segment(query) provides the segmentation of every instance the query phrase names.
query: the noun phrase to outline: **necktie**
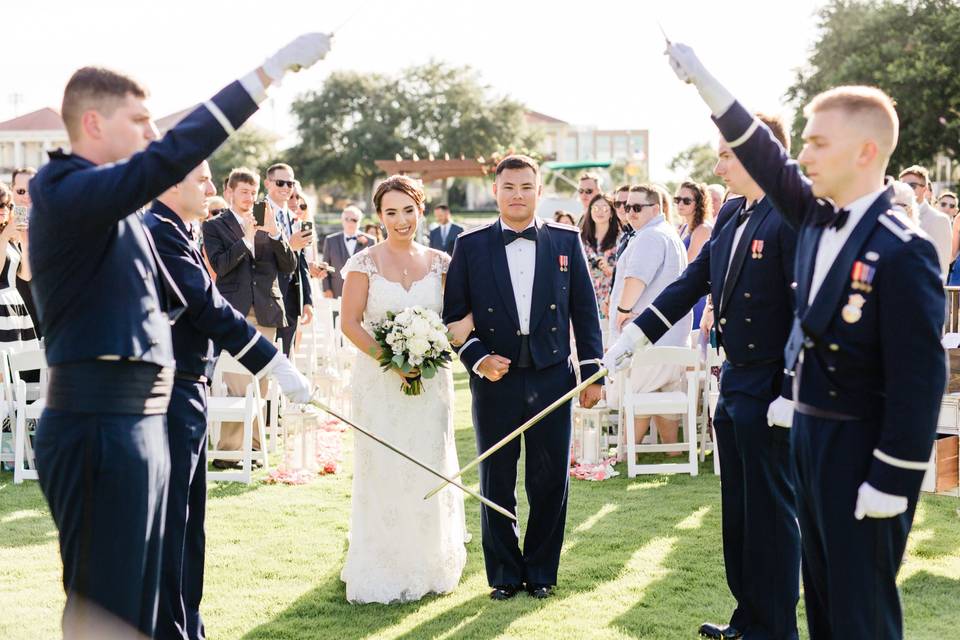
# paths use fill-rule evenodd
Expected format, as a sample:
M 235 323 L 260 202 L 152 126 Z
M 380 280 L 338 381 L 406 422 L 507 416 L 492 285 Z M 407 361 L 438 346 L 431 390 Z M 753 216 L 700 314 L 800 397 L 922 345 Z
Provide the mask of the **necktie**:
M 446 245 L 447 233 L 447 228 L 444 224 L 444 226 L 441 226 L 441 242 L 444 246 Z
M 534 227 L 530 227 L 519 233 L 509 229 L 503 229 L 502 232 L 503 241 L 505 246 L 520 238 L 527 239 L 527 240 L 536 241 L 537 235 L 537 230 L 535 226 Z

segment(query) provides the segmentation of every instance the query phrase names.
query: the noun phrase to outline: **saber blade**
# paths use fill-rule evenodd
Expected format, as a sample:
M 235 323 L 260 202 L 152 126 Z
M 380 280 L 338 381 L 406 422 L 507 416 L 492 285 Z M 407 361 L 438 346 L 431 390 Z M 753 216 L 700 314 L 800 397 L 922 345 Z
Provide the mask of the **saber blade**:
M 399 449 L 365 429 L 359 426 L 316 398 L 311 398 L 309 404 L 336 418 L 362 434 L 424 470 L 445 481 L 441 489 L 449 483 L 479 501 L 483 504 L 512 520 L 516 522 L 516 516 L 504 508 L 459 483 L 453 478 L 449 478 L 443 474 Z

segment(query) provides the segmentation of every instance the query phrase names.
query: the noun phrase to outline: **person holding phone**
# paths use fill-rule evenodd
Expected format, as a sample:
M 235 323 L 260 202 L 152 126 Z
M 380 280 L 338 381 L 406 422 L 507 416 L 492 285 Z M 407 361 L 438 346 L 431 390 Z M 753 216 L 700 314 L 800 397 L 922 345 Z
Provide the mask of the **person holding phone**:
M 32 167 L 23 167 L 12 170 L 11 185 L 14 206 L 13 217 L 23 228 L 27 228 L 30 209 L 33 205 L 28 189 L 29 183 L 38 171 Z M 29 283 L 29 278 L 25 279 L 21 274 L 17 276 L 17 287 L 33 323 L 37 339 L 42 337 L 37 313 Z M 23 378 L 29 382 L 39 381 L 38 372 L 34 375 L 30 375 Z M 27 263 L 25 255 L 22 262 Z
M 34 324 L 17 286 L 18 278 L 28 283 L 31 277 L 28 261 L 28 245 L 25 220 L 17 221 L 14 216 L 17 206 L 14 202 L 13 192 L 0 182 L 0 327 L 0 349 L 9 352 L 18 352 L 39 349 L 39 344 Z

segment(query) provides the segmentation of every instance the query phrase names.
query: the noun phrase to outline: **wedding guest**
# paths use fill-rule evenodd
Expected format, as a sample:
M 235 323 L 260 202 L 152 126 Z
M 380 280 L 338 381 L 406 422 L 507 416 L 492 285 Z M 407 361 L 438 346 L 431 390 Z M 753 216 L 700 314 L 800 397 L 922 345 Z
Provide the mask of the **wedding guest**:
M 378 243 L 383 241 L 383 234 L 381 228 L 378 224 L 369 223 L 363 226 L 363 233 L 364 233 L 370 236 L 374 239 L 374 244 Z
M 37 172 L 33 167 L 25 167 L 12 170 L 11 179 L 11 189 L 13 193 L 13 202 L 16 207 L 20 207 L 28 211 L 33 206 L 28 187 L 30 182 Z M 39 328 L 39 322 L 29 281 L 17 274 L 16 286 L 34 326 L 37 338 L 42 338 Z M 21 216 L 21 221 L 25 218 Z M 27 381 L 35 381 L 31 379 Z
M 712 210 L 716 216 L 723 204 L 727 193 L 727 189 L 723 185 L 714 183 L 708 185 L 707 189 L 712 205 Z
M 614 207 L 620 229 L 629 229 L 629 225 L 624 207 L 628 198 L 630 186 L 625 184 L 618 187 L 614 195 Z
M 687 267 L 686 250 L 672 225 L 667 222 L 661 207 L 661 195 L 656 185 L 632 186 L 626 206 L 630 223 L 637 232 L 617 262 L 617 271 L 610 300 L 609 339 L 611 343 L 617 340 L 623 327 L 643 312 L 664 289 L 678 278 Z M 675 391 L 680 389 L 685 367 L 673 365 L 651 365 L 637 368 L 630 377 L 634 392 Z M 656 346 L 689 346 L 692 323 L 692 313 L 688 313 L 677 322 L 656 342 Z M 679 422 L 674 416 L 654 416 L 660 441 L 665 444 L 677 444 Z M 649 428 L 651 415 L 635 418 L 635 442 L 641 443 Z
M 429 246 L 434 249 L 440 250 L 452 256 L 456 239 L 464 231 L 463 227 L 452 221 L 449 207 L 444 204 L 438 204 L 434 209 L 434 215 L 437 225 L 429 232 Z
M 914 224 L 918 224 L 918 203 L 914 192 L 910 185 L 897 179 L 889 183 L 889 188 L 893 190 L 893 196 L 891 204 L 909 218 Z
M 606 320 L 609 314 L 609 302 L 617 256 L 617 241 L 620 235 L 619 222 L 614 213 L 614 202 L 609 196 L 598 195 L 593 198 L 583 219 L 583 227 L 581 231 L 581 238 L 587 259 L 600 313 L 601 320 Z M 603 321 L 600 328 L 607 330 Z
M 554 214 L 554 221 L 559 223 L 566 224 L 573 226 L 577 226 L 576 222 L 574 218 L 573 214 L 563 210 L 557 210 Z
M 905 183 L 913 189 L 917 204 L 917 216 L 915 220 L 923 231 L 927 234 L 937 250 L 942 272 L 945 277 L 950 266 L 952 253 L 952 221 L 950 216 L 931 206 L 928 200 L 932 193 L 928 171 L 924 166 L 914 165 L 900 172 L 899 180 Z
M 681 183 L 673 200 L 682 223 L 679 232 L 682 241 L 687 250 L 687 258 L 688 264 L 696 259 L 704 245 L 708 242 L 713 228 L 713 215 L 712 202 L 708 196 L 707 187 L 703 184 L 690 181 L 686 181 Z M 693 308 L 693 327 L 699 328 L 702 316 L 706 303 L 706 295 Z
M 375 237 L 364 233 L 358 233 L 359 224 L 362 218 L 362 212 L 358 207 L 351 205 L 345 208 L 341 215 L 341 222 L 343 231 L 328 235 L 324 240 L 322 252 L 324 262 L 335 270 L 322 282 L 325 298 L 340 298 L 343 290 L 343 279 L 341 275 L 341 271 L 349 258 L 370 245 L 376 242 Z
M 584 211 L 586 211 L 588 206 L 593 197 L 601 193 L 600 184 L 600 178 L 596 173 L 586 172 L 579 177 L 578 188 L 578 196 Z
M 28 233 L 25 226 L 17 224 L 13 217 L 14 203 L 13 192 L 4 184 L 0 182 L 0 320 L 4 330 L 0 331 L 0 351 L 16 353 L 40 349 L 34 324 L 17 286 L 17 280 L 22 280 L 27 283 L 32 279 L 28 261 L 29 253 Z
M 958 204 L 960 204 L 960 200 L 955 192 L 944 191 L 938 199 L 938 207 L 940 211 L 952 218 L 951 249 L 951 263 L 950 270 L 947 281 L 947 285 L 952 286 L 956 286 L 960 285 L 960 261 L 956 260 L 960 252 L 960 215 L 958 215 Z

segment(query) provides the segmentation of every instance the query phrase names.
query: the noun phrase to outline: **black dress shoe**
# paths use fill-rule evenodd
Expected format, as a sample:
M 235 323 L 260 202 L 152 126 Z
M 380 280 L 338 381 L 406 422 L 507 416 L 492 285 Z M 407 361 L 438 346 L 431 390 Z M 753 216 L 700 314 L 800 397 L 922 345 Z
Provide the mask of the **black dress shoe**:
M 490 594 L 490 599 L 497 601 L 504 601 L 513 598 L 521 589 L 521 585 L 505 585 L 494 587 Z
M 236 461 L 224 460 L 220 459 L 216 459 L 212 461 L 212 466 L 220 470 L 236 469 L 240 467 L 240 463 Z
M 731 626 L 727 625 L 721 625 L 713 623 L 703 623 L 699 629 L 699 636 L 717 640 L 734 640 L 742 638 L 742 632 Z
M 552 595 L 552 586 L 548 585 L 538 585 L 532 584 L 527 586 L 527 591 L 530 596 L 537 599 L 545 599 Z

